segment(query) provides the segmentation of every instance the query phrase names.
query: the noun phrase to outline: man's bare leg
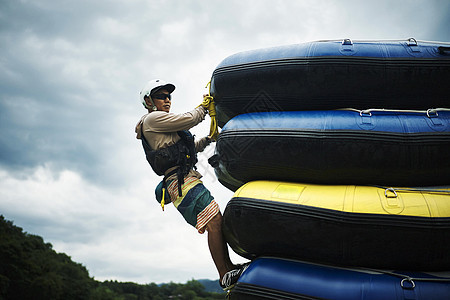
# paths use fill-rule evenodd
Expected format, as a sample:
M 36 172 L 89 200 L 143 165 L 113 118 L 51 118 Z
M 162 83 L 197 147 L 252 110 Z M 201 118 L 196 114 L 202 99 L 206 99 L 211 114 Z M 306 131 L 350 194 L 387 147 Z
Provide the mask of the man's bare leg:
M 206 229 L 208 233 L 208 244 L 210 251 L 212 257 L 219 274 L 221 280 L 226 273 L 231 270 L 235 268 L 234 264 L 232 263 L 230 259 L 228 250 L 227 245 L 223 236 L 222 229 L 222 216 L 220 212 L 206 225 Z

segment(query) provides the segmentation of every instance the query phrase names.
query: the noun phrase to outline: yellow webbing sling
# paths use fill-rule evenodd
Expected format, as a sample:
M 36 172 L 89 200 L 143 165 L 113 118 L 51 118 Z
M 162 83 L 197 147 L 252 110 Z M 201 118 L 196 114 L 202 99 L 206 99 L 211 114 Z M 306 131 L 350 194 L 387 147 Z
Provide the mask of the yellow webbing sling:
M 211 119 L 210 132 L 209 136 L 212 140 L 216 141 L 218 137 L 219 132 L 218 131 L 218 126 L 216 118 L 216 113 L 214 100 L 210 93 L 210 92 L 211 80 L 206 86 L 208 89 L 208 95 L 204 96 L 203 102 L 198 106 L 202 106 L 209 111 L 208 112 L 208 113 Z

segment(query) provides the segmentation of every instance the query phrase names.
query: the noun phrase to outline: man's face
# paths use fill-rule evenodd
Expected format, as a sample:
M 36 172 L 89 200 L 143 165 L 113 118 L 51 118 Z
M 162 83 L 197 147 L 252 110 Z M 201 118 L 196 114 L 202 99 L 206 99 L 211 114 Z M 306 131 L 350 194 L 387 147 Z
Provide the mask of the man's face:
M 162 89 L 164 90 L 159 90 L 158 92 L 151 96 L 152 99 L 158 111 L 163 111 L 168 112 L 170 111 L 171 103 L 171 97 L 170 93 L 166 90 Z

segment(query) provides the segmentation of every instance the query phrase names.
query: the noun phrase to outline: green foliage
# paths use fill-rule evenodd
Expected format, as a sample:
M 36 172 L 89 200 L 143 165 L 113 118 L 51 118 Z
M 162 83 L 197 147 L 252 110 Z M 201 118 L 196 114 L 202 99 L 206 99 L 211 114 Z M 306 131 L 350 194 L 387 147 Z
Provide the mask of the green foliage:
M 149 300 L 180 299 L 184 300 L 225 299 L 224 293 L 216 293 L 206 292 L 204 286 L 196 280 L 189 281 L 185 284 L 170 283 L 161 285 L 151 284 L 142 285 L 130 282 L 124 282 L 111 281 L 99 282 L 90 277 L 86 268 L 80 264 L 73 262 L 67 254 L 54 252 L 50 243 L 45 243 L 41 237 L 23 232 L 22 228 L 13 225 L 11 221 L 6 220 L 0 214 L 0 299 L 23 300 L 31 299 L 36 300 L 45 299 L 56 300 L 60 299 L 69 300 L 75 299 L 86 300 Z
M 88 299 L 95 284 L 94 280 L 90 278 L 87 269 L 83 266 L 72 261 L 70 257 L 64 254 L 59 254 L 54 251 L 51 244 L 45 243 L 41 237 L 22 232 L 22 228 L 14 226 L 12 222 L 5 220 L 3 216 L 0 216 L 0 296 L 5 299 L 84 299 Z
M 104 289 L 117 296 L 117 298 L 95 298 L 98 299 L 104 299 L 143 300 L 152 299 L 156 300 L 175 299 L 186 300 L 221 299 L 225 298 L 223 293 L 216 293 L 206 292 L 202 284 L 195 280 L 191 280 L 184 284 L 175 283 L 171 282 L 166 284 L 159 285 L 159 286 L 153 283 L 145 285 L 141 285 L 134 283 L 127 282 L 125 283 L 114 281 L 106 281 L 100 284 L 100 288 Z

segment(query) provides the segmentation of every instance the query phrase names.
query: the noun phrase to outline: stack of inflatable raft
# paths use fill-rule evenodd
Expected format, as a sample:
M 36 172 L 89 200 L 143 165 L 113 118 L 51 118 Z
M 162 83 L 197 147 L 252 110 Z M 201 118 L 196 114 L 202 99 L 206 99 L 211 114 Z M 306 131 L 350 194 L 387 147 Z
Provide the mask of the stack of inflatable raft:
M 217 67 L 212 76 L 211 91 L 215 100 L 219 124 L 222 128 L 211 163 L 220 182 L 235 193 L 224 211 L 224 233 L 233 251 L 253 261 L 229 294 L 234 299 L 450 299 L 450 84 L 450 44 L 421 42 L 411 39 L 406 41 L 324 41 L 238 53 L 227 58 Z

